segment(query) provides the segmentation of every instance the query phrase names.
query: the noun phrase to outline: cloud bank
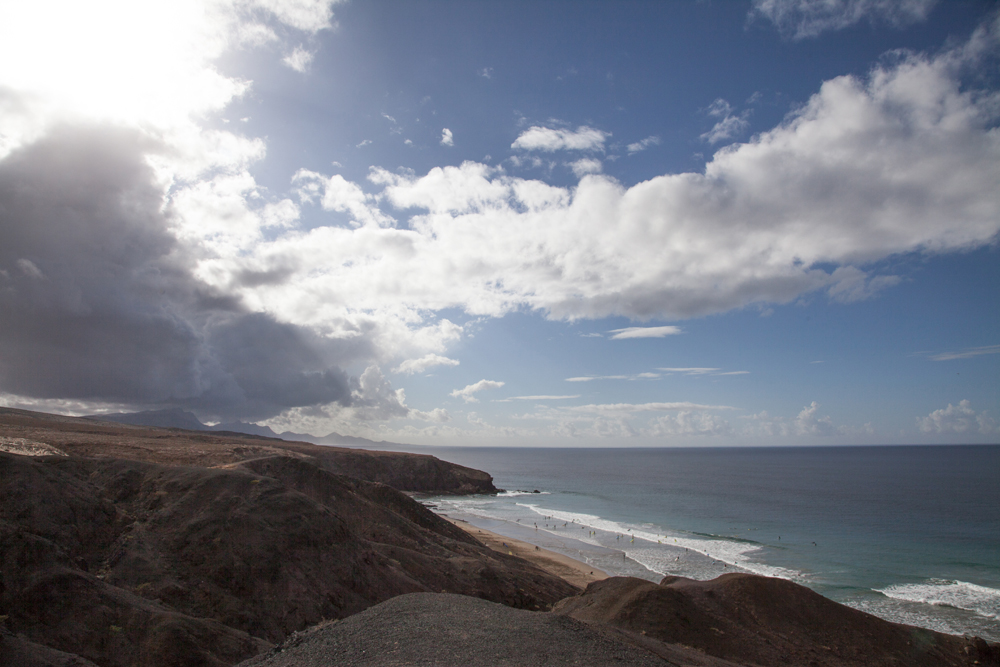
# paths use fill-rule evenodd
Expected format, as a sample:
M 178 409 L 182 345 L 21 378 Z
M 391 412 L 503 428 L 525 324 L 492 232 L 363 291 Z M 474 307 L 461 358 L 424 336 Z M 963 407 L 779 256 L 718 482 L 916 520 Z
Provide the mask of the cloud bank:
M 976 413 L 972 408 L 969 400 L 961 400 L 958 405 L 949 404 L 944 408 L 933 411 L 925 417 L 917 417 L 917 426 L 922 433 L 929 434 L 971 434 L 975 433 L 988 434 L 997 432 L 996 423 L 986 412 Z

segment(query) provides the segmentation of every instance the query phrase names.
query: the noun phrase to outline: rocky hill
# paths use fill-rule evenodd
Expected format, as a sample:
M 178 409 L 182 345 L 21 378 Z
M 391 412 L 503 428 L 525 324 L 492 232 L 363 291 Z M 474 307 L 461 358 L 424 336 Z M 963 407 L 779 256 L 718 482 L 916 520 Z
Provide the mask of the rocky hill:
M 428 457 L 364 452 L 259 440 L 87 423 L 82 420 L 8 411 L 0 417 L 0 448 L 42 455 L 0 454 L 0 664 L 55 665 L 77 657 L 105 667 L 132 665 L 230 665 L 259 653 L 297 631 L 327 619 L 343 618 L 402 593 L 426 591 L 460 593 L 526 609 L 544 609 L 577 589 L 525 561 L 490 550 L 397 489 L 379 482 L 334 472 L 340 469 L 394 481 L 411 490 L 448 491 L 492 489 L 490 476 Z
M 44 445 L 52 452 L 91 457 L 107 457 L 179 465 L 217 466 L 265 456 L 291 456 L 308 458 L 326 470 L 388 485 L 402 491 L 441 495 L 454 494 L 496 493 L 491 476 L 484 472 L 447 462 L 428 455 L 337 447 L 236 433 L 217 433 L 176 428 L 162 428 L 109 422 L 88 418 L 74 418 L 0 407 L 0 452 L 5 450 L 4 441 L 20 441 L 20 448 Z

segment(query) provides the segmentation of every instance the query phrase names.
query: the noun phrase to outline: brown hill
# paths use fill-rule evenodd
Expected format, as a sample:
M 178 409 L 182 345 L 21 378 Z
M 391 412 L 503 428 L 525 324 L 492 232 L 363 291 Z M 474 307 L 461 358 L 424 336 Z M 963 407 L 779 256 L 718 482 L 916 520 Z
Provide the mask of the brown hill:
M 235 433 L 213 433 L 172 428 L 159 428 L 98 421 L 93 419 L 68 417 L 0 407 L 0 451 L 21 451 L 42 445 L 58 452 L 80 456 L 114 458 L 179 465 L 217 466 L 255 458 L 278 455 L 308 457 L 328 471 L 388 485 L 402 491 L 441 495 L 447 494 L 497 493 L 491 476 L 484 472 L 440 460 L 433 456 L 407 453 L 375 451 L 318 445 Z M 5 448 L 4 441 L 21 441 L 22 449 Z
M 669 644 L 689 646 L 726 660 L 761 666 L 809 665 L 819 667 L 939 667 L 1000 664 L 1000 647 L 978 640 L 971 640 L 904 625 L 892 623 L 829 600 L 811 590 L 790 581 L 732 572 L 710 581 L 696 581 L 679 577 L 667 577 L 659 584 L 636 578 L 616 577 L 590 584 L 584 593 L 559 602 L 551 613 L 601 625 L 608 625 Z
M 90 423 L 82 420 L 5 412 L 0 447 L 43 456 L 0 453 L 0 627 L 0 664 L 13 655 L 24 665 L 82 664 L 75 655 L 100 665 L 230 665 L 256 654 L 293 633 L 325 619 L 345 617 L 404 592 L 445 591 L 481 597 L 517 607 L 541 609 L 578 590 L 521 559 L 494 552 L 396 489 L 383 484 L 330 472 L 335 467 L 396 479 L 402 486 L 460 489 L 465 483 L 491 487 L 490 476 L 426 457 L 360 452 L 297 444 Z M 408 465 L 428 473 L 421 481 Z M 107 456 L 127 454 L 132 460 Z

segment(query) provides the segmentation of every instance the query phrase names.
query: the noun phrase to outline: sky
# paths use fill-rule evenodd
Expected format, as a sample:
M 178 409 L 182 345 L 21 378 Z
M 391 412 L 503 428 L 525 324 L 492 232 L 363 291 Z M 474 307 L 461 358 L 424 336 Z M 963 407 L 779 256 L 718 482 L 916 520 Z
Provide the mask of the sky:
M 1000 443 L 1000 8 L 984 0 L 694 0 L 677 2 L 296 0 L 0 1 L 0 405 L 76 415 L 183 407 L 208 423 L 245 421 L 312 435 L 336 433 L 411 444 L 537 446 L 703 446 Z

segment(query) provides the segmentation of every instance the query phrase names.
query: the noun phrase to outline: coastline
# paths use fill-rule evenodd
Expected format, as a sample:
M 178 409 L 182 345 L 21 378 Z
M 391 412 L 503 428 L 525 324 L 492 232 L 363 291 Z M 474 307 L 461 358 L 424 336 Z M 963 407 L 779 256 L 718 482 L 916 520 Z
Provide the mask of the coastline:
M 477 527 L 464 520 L 440 515 L 451 523 L 474 537 L 492 550 L 516 556 L 528 561 L 547 572 L 563 579 L 569 583 L 582 589 L 586 588 L 590 583 L 608 578 L 608 574 L 586 563 L 515 538 L 508 537 L 488 530 Z

